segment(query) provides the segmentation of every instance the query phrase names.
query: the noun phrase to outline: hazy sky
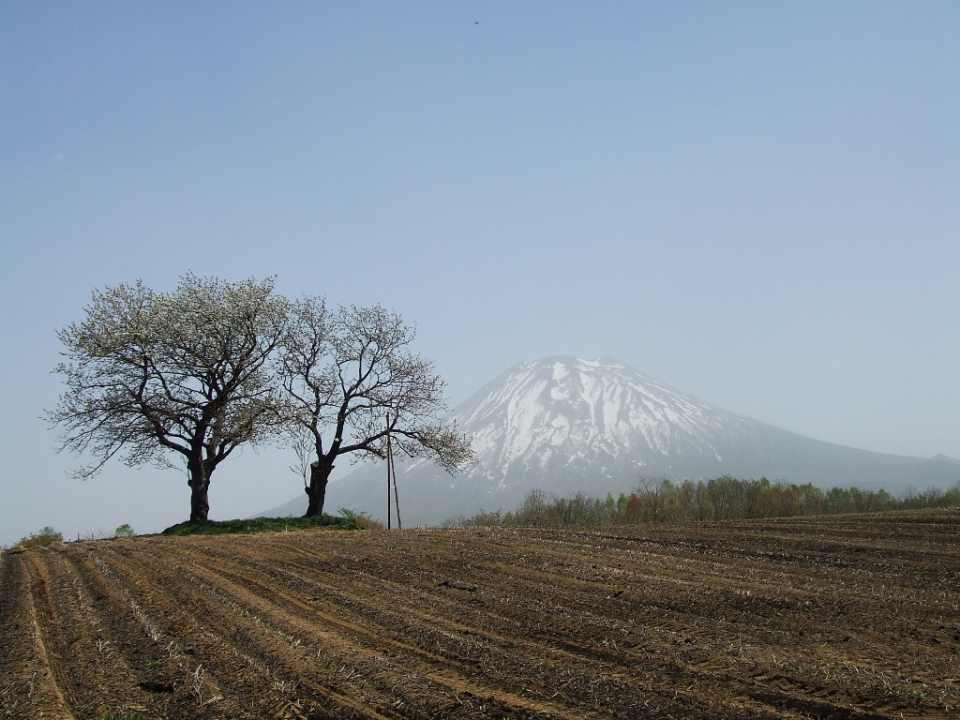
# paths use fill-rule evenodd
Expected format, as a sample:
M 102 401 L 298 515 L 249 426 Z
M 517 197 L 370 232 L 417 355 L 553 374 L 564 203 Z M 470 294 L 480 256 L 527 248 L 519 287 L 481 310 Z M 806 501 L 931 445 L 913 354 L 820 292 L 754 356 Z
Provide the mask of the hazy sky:
M 189 495 L 184 474 L 113 464 L 87 483 L 64 476 L 79 459 L 56 454 L 57 436 L 38 417 L 58 401 L 58 329 L 80 318 L 93 290 L 141 278 L 154 289 L 171 290 L 185 271 L 232 280 L 275 275 L 281 293 L 325 295 L 331 303 L 383 303 L 419 327 L 417 350 L 434 360 L 455 405 L 513 363 L 554 354 L 611 355 L 677 388 L 726 408 L 814 438 L 887 453 L 960 457 L 960 4 L 953 2 L 405 2 L 9 2 L 0 3 L 0 242 L 2 246 L 0 544 L 50 524 L 72 536 L 129 523 L 138 531 L 155 531 L 187 518 Z M 286 501 L 301 490 L 284 454 L 246 452 L 223 463 L 211 480 L 211 518 L 241 517 Z

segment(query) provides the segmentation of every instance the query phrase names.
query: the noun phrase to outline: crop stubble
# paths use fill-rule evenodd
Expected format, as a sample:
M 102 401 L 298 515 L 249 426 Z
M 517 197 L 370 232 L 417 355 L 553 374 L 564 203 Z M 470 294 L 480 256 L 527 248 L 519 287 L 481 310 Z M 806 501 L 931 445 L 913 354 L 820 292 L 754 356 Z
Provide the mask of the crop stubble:
M 82 542 L 4 553 L 0 570 L 0 711 L 12 718 L 93 718 L 137 712 L 151 718 L 838 718 L 960 718 L 960 512 L 942 511 L 824 520 L 570 529 L 411 530 L 399 532 L 308 532 L 189 538 L 151 537 Z

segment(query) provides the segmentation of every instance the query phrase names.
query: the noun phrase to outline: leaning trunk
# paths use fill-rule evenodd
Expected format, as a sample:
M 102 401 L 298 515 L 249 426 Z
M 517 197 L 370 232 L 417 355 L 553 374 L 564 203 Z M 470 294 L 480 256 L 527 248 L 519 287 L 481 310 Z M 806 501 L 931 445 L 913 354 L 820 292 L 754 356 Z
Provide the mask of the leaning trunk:
M 328 480 L 333 467 L 331 462 L 322 458 L 318 461 L 314 461 L 311 465 L 309 485 L 305 487 L 305 491 L 308 496 L 308 506 L 305 517 L 318 516 L 322 514 Z

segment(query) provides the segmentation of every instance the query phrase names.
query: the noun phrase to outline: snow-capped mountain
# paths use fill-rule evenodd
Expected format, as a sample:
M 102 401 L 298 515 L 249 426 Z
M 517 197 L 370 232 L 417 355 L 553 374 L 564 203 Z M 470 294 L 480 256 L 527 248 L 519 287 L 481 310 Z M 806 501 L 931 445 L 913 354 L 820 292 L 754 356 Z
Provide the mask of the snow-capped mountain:
M 929 460 L 868 452 L 814 440 L 729 412 L 678 391 L 614 359 L 585 360 L 560 356 L 514 365 L 456 408 L 449 419 L 471 438 L 476 457 L 472 464 L 453 477 L 424 459 L 397 466 L 401 511 L 405 525 L 431 524 L 461 514 L 470 516 L 482 510 L 513 509 L 530 490 L 537 488 L 562 496 L 581 491 L 592 496 L 631 491 L 641 477 L 708 478 L 723 474 L 832 486 L 884 487 L 892 493 L 911 485 L 919 489 L 932 484 L 946 484 L 960 478 L 960 463 L 941 456 Z M 326 510 L 330 513 L 344 507 L 386 517 L 386 467 L 381 464 L 362 467 L 328 486 Z M 270 515 L 303 514 L 307 504 L 304 496 L 263 514 Z
M 537 362 L 518 363 L 458 408 L 452 417 L 471 438 L 477 457 L 477 470 L 495 486 L 508 486 L 511 480 L 522 475 L 574 475 L 581 481 L 585 473 L 608 475 L 625 461 L 634 471 L 652 465 L 661 468 L 672 459 L 694 455 L 721 460 L 724 443 L 731 437 L 745 437 L 758 423 L 732 414 L 677 391 L 615 360 L 606 357 L 594 361 L 554 356 Z

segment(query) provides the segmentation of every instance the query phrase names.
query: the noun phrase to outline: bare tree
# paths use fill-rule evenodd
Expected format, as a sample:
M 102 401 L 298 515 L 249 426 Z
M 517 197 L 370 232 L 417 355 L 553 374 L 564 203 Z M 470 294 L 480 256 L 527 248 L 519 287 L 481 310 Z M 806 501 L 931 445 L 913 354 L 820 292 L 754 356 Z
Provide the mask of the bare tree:
M 409 457 L 428 457 L 451 472 L 473 456 L 468 441 L 454 429 L 441 424 L 437 416 L 446 408 L 442 395 L 444 383 L 433 371 L 432 363 L 408 351 L 416 333 L 399 318 L 379 305 L 328 310 L 323 299 L 305 298 L 292 305 L 288 328 L 280 348 L 277 369 L 286 398 L 285 417 L 289 427 L 305 429 L 312 439 L 314 455 L 305 489 L 309 499 L 306 516 L 322 514 L 327 484 L 338 457 L 347 454 L 386 459 L 388 435 L 392 440 L 393 450 Z
M 667 514 L 669 494 L 675 489 L 667 478 L 662 477 L 654 478 L 647 476 L 641 475 L 635 488 L 634 495 L 639 498 L 641 504 L 643 520 L 653 522 L 662 522 Z
M 84 320 L 58 332 L 67 359 L 54 370 L 64 376 L 68 390 L 44 419 L 61 428 L 62 449 L 93 454 L 97 461 L 74 472 L 83 479 L 93 475 L 122 450 L 127 466 L 149 463 L 171 468 L 171 453 L 185 460 L 191 496 L 190 521 L 206 522 L 209 510 L 208 489 L 213 470 L 241 444 L 262 441 L 278 430 L 277 395 L 268 360 L 284 333 L 288 302 L 273 294 L 274 279 L 230 283 L 187 274 L 181 278 L 176 292 L 166 294 L 147 289 L 141 282 L 95 291 Z

